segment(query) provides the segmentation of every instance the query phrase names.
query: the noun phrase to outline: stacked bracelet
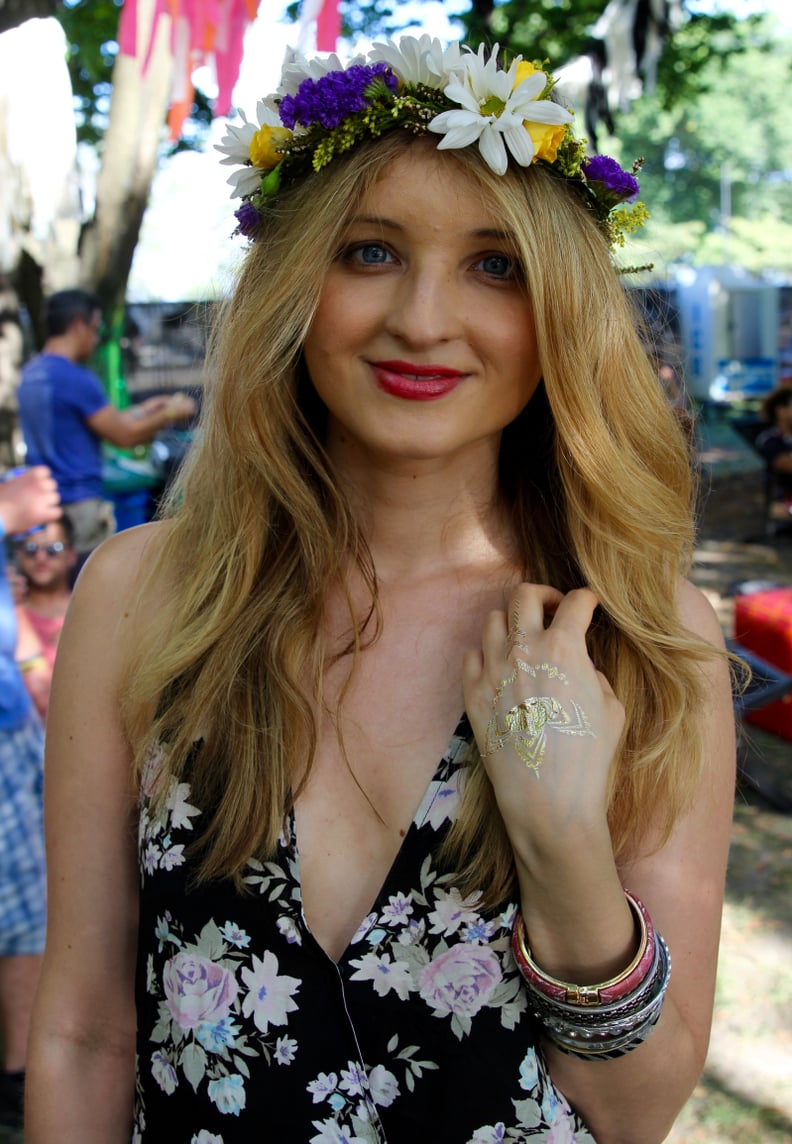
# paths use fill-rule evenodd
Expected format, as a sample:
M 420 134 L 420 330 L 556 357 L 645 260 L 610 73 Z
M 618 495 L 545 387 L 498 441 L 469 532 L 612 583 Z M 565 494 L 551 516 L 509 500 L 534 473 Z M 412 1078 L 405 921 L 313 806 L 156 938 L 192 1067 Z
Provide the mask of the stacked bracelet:
M 17 661 L 17 666 L 21 672 L 25 673 L 35 670 L 45 669 L 48 665 L 46 658 L 41 652 L 34 655 Z
M 582 986 L 560 981 L 547 974 L 534 962 L 527 944 L 521 914 L 516 915 L 512 937 L 512 946 L 516 962 L 525 980 L 534 1014 L 542 1024 L 548 1037 L 565 1052 L 587 1059 L 608 1059 L 628 1053 L 644 1041 L 658 1020 L 670 977 L 670 958 L 665 941 L 655 930 L 647 910 L 635 895 L 624 891 L 638 922 L 640 934 L 638 950 L 630 965 L 619 975 L 599 985 Z

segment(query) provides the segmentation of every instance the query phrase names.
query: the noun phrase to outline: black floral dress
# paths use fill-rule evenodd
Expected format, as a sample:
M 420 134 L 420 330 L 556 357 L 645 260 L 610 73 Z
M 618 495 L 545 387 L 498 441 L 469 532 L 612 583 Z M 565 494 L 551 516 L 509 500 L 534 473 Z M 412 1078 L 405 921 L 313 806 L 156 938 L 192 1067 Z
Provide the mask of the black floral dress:
M 240 895 L 228 881 L 192 887 L 186 849 L 201 811 L 191 803 L 189 783 L 173 781 L 163 817 L 149 813 L 159 759 L 154 751 L 142 784 L 139 839 L 141 906 L 137 976 L 138 1050 L 134 1143 L 222 1144 L 278 1141 L 293 1144 L 483 1144 L 527 1141 L 551 1144 L 593 1144 L 593 1139 L 549 1078 L 509 942 L 515 902 L 491 912 L 477 908 L 478 893 L 463 897 L 436 859 L 437 848 L 456 812 L 470 732 L 463 718 L 427 790 L 378 898 L 337 964 L 314 940 L 302 915 L 298 847 L 292 820 L 273 862 L 249 862 L 246 879 L 252 893 Z

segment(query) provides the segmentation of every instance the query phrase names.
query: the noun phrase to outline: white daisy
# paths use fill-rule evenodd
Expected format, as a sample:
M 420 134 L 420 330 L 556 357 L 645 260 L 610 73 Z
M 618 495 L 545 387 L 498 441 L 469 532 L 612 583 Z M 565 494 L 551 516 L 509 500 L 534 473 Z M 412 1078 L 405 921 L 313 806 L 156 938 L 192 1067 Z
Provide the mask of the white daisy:
M 401 38 L 398 44 L 392 40 L 374 43 L 369 59 L 373 62 L 385 62 L 407 85 L 424 84 L 431 87 L 444 87 L 462 68 L 460 45 L 456 42 L 444 49 L 439 39 L 423 34 L 418 38 L 407 36 Z
M 344 64 L 336 53 L 323 57 L 315 57 L 310 59 L 295 49 L 287 48 L 277 95 L 279 96 L 296 94 L 302 82 L 307 79 L 318 80 L 330 72 L 342 72 L 354 65 L 366 65 L 365 56 L 357 55 Z
M 256 113 L 256 121 L 249 121 L 243 111 L 238 111 L 242 121 L 241 125 L 226 123 L 226 133 L 219 144 L 214 145 L 214 149 L 226 156 L 220 160 L 220 164 L 235 166 L 239 168 L 230 175 L 226 182 L 233 187 L 231 198 L 242 198 L 255 192 L 260 184 L 263 172 L 250 164 L 250 151 L 252 140 L 261 126 L 279 127 L 283 126 L 274 104 L 269 99 L 257 102 Z
M 535 155 L 534 143 L 524 125 L 528 122 L 547 124 L 567 124 L 573 119 L 569 111 L 549 100 L 540 98 L 548 79 L 542 71 L 535 72 L 514 87 L 514 83 L 521 57 L 517 57 L 507 71 L 497 69 L 497 43 L 489 59 L 484 61 L 484 45 L 480 45 L 478 54 L 471 53 L 463 57 L 464 76 L 452 79 L 445 89 L 445 95 L 461 107 L 439 114 L 429 125 L 430 130 L 444 136 L 437 149 L 464 148 L 477 140 L 483 158 L 495 173 L 503 175 L 508 167 L 507 148 L 520 166 L 529 166 Z

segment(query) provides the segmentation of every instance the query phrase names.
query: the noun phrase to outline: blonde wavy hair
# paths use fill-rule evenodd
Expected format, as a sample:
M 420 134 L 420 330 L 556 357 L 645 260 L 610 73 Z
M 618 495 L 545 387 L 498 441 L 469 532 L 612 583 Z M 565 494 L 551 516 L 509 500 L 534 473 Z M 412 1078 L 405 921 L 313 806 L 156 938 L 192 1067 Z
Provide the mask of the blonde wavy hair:
M 211 373 L 199 432 L 165 509 L 170 532 L 153 556 L 140 600 L 152 583 L 168 585 L 167 626 L 148 633 L 128 670 L 123 715 L 139 768 L 153 739 L 166 744 L 166 773 L 180 776 L 188 762 L 194 798 L 209 812 L 198 846 L 200 878 L 240 877 L 247 859 L 271 854 L 315 752 L 314 704 L 326 665 L 319 635 L 326 585 L 348 582 L 350 567 L 361 571 L 371 597 L 368 614 L 355 616 L 350 597 L 350 674 L 367 639 L 376 638 L 377 579 L 366 541 L 323 448 L 323 410 L 305 373 L 300 352 L 317 306 L 325 272 L 341 247 L 347 218 L 386 165 L 409 146 L 435 146 L 394 130 L 290 190 L 264 220 L 214 335 Z M 694 487 L 689 444 L 650 365 L 627 298 L 613 270 L 606 241 L 574 189 L 540 166 L 493 176 L 474 150 L 437 153 L 439 162 L 460 164 L 516 239 L 533 308 L 544 381 L 524 412 L 503 432 L 499 492 L 508 507 L 525 578 L 567 590 L 587 583 L 602 601 L 590 633 L 590 653 L 627 709 L 626 727 L 610 781 L 608 816 L 617 861 L 630 857 L 651 827 L 665 837 L 690 797 L 700 769 L 699 665 L 708 648 L 680 627 L 676 610 L 678 583 L 692 556 Z M 511 852 L 486 773 L 472 749 L 461 813 L 444 847 L 464 887 L 488 887 L 487 900 L 502 901 L 514 878 Z

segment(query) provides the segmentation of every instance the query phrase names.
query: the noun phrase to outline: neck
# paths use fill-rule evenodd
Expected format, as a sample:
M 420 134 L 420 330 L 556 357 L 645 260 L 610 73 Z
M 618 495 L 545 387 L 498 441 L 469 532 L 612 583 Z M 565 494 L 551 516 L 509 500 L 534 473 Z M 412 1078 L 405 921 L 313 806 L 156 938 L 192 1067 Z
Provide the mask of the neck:
M 30 585 L 24 603 L 28 608 L 43 615 L 57 615 L 65 612 L 71 596 L 71 591 L 67 585 L 52 586 L 46 589 L 39 589 L 34 586 Z
M 62 357 L 76 363 L 80 360 L 72 340 L 68 334 L 48 338 L 43 347 L 43 353 Z
M 489 441 L 483 441 L 456 457 L 427 460 L 371 458 L 354 449 L 345 449 L 343 455 L 331 448 L 340 483 L 345 486 L 359 515 L 381 582 L 415 582 L 438 573 L 461 570 L 474 565 L 515 564 L 513 545 L 499 499 L 497 483 L 497 448 Z

